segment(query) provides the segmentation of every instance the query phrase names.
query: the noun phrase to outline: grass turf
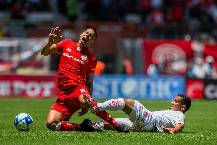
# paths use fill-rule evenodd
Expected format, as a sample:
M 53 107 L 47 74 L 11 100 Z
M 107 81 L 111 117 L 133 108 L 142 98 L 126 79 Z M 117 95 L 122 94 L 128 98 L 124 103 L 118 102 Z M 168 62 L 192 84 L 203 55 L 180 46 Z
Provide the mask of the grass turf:
M 217 144 L 217 101 L 192 101 L 192 108 L 186 114 L 186 125 L 182 133 L 173 135 L 164 133 L 136 132 L 125 133 L 121 133 L 113 131 L 95 132 L 54 132 L 49 130 L 45 128 L 45 122 L 48 111 L 54 100 L 52 99 L 33 100 L 29 99 L 0 99 L 0 144 L 3 145 L 70 145 L 74 144 L 79 145 L 95 145 L 93 144 L 102 145 L 137 145 L 141 144 L 142 145 L 146 144 L 150 145 L 154 144 L 159 145 L 167 144 L 172 145 L 184 144 L 183 145 L 195 144 L 199 145 L 202 144 L 206 145 Z M 30 131 L 26 132 L 17 131 L 13 123 L 14 118 L 17 114 L 23 112 L 30 113 L 34 120 L 34 125 Z M 164 101 L 142 101 L 143 104 L 149 109 L 154 111 L 155 110 L 167 109 L 170 102 Z M 75 113 L 71 120 L 71 121 L 79 123 L 85 118 L 89 118 L 92 120 L 97 120 L 99 119 L 89 112 L 86 115 L 79 117 Z M 124 113 L 120 111 L 113 112 L 109 112 L 115 117 L 127 117 Z

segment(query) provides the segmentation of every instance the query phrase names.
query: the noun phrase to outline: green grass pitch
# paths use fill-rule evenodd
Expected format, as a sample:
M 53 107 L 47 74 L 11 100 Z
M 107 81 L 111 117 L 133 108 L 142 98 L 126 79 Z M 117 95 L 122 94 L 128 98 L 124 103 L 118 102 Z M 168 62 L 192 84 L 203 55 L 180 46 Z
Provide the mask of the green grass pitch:
M 173 135 L 164 133 L 136 132 L 124 133 L 120 133 L 115 131 L 93 132 L 57 132 L 51 131 L 45 128 L 45 122 L 48 111 L 50 107 L 54 101 L 54 99 L 43 99 L 39 100 L 23 99 L 0 99 L 0 145 L 73 145 L 71 144 L 81 145 L 146 145 L 144 144 L 151 145 L 155 144 L 158 145 L 162 145 L 166 144 L 171 145 L 176 145 L 180 144 L 185 145 L 193 144 L 202 145 L 217 145 L 217 101 L 192 101 L 192 108 L 186 114 L 186 125 L 182 133 Z M 26 132 L 17 131 L 13 123 L 14 118 L 17 114 L 23 112 L 25 112 L 30 114 L 34 119 L 34 123 L 30 131 Z M 165 101 L 142 101 L 143 104 L 149 109 L 153 111 L 163 109 L 167 109 L 171 102 Z M 99 119 L 89 112 L 85 115 L 79 118 L 76 113 L 70 121 L 80 123 L 84 118 L 89 118 L 94 121 Z M 120 111 L 116 111 L 110 112 L 114 117 L 127 117 L 124 113 Z

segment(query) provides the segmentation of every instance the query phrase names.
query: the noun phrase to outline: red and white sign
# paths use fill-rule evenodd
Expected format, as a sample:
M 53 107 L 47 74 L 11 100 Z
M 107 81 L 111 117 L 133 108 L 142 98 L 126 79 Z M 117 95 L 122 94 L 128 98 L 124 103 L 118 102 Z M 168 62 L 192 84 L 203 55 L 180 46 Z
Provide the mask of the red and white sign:
M 57 85 L 57 76 L 53 75 L 54 76 L 48 75 L 50 76 L 32 76 L 14 75 L 0 75 L 0 97 L 5 97 L 5 96 L 9 97 L 13 97 L 18 96 L 34 98 L 49 97 L 56 97 L 58 88 Z
M 159 65 L 159 69 L 162 74 L 185 74 L 187 69 L 187 63 L 186 63 L 188 59 L 193 57 L 193 51 L 191 48 L 191 41 L 179 40 L 144 40 L 143 44 L 145 61 L 145 72 L 150 64 L 155 63 L 157 63 Z

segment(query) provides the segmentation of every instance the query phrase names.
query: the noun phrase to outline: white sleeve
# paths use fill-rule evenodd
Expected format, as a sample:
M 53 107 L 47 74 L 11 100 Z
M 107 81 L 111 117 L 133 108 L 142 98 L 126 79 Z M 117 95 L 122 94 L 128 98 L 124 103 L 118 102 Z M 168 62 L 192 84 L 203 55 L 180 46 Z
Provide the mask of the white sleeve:
M 182 116 L 178 117 L 175 119 L 175 123 L 177 124 L 181 124 L 184 125 L 184 116 L 180 117 Z

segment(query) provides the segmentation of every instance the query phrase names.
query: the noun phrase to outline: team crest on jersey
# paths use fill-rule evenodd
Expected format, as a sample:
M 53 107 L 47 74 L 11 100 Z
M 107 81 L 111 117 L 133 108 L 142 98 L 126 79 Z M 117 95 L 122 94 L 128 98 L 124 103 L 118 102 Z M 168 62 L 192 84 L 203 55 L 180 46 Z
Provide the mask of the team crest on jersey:
M 67 51 L 70 52 L 72 51 L 71 48 L 67 48 Z

